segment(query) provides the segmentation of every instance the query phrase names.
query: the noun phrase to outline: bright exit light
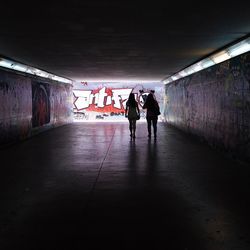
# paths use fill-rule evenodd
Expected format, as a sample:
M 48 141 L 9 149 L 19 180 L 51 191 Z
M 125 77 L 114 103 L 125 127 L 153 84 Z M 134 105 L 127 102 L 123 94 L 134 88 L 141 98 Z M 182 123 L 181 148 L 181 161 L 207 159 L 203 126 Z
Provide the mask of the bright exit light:
M 236 44 L 229 47 L 228 48 L 200 61 L 169 77 L 163 80 L 163 83 L 166 84 L 194 73 L 222 62 L 234 57 L 250 51 L 250 38 L 248 38 Z
M 62 82 L 71 84 L 73 83 L 71 80 L 58 76 L 55 75 L 42 70 L 31 67 L 23 64 L 12 61 L 8 59 L 0 58 L 0 67 L 2 67 L 14 70 L 21 72 L 46 78 Z

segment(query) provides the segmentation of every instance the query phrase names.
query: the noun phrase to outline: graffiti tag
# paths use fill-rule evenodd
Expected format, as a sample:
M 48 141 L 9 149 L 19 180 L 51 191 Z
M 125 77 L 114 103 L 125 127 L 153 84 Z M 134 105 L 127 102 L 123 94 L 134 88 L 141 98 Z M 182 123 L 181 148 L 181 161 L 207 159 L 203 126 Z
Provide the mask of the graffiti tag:
M 74 103 L 75 106 L 78 111 L 80 110 L 89 108 L 91 105 L 95 105 L 96 108 L 103 108 L 110 105 L 117 109 L 125 109 L 125 104 L 132 90 L 132 88 L 115 89 L 108 89 L 105 87 L 101 88 L 97 92 L 93 90 L 74 90 L 73 92 L 76 99 Z

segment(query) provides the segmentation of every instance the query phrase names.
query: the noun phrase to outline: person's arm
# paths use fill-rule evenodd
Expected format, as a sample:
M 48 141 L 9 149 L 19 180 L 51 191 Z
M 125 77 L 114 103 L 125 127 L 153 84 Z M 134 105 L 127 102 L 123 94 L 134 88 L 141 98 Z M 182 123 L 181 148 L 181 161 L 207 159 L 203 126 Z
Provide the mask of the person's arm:
M 137 111 L 138 115 L 140 112 L 139 107 L 137 102 L 136 104 Z
M 126 117 L 127 117 L 128 109 L 128 105 L 126 103 L 125 116 Z
M 156 106 L 159 108 L 159 104 L 155 99 Z

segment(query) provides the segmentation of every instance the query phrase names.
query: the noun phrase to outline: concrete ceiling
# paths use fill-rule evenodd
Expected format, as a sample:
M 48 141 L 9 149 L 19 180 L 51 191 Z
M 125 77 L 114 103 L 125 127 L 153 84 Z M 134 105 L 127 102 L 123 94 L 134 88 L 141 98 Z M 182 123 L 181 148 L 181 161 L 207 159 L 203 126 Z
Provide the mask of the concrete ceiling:
M 249 34 L 250 30 L 250 1 L 239 1 L 232 3 L 228 1 L 218 1 L 214 3 L 207 1 L 201 1 L 200 4 L 184 1 L 159 2 L 155 1 L 140 1 L 70 0 L 68 2 L 56 1 L 34 1 L 28 4 L 24 1 L 1 3 L 0 42 L 0 54 L 23 63 L 78 81 L 120 80 L 159 81 L 226 45 Z

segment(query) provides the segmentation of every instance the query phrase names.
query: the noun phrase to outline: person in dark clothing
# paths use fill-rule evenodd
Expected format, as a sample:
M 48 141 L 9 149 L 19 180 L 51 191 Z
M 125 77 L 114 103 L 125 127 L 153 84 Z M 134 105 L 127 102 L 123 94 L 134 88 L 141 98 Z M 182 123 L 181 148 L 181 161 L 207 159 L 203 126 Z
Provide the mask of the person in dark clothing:
M 158 116 L 160 113 L 159 105 L 157 101 L 152 93 L 149 93 L 147 97 L 145 102 L 143 106 L 143 109 L 147 109 L 146 116 L 148 132 L 148 136 L 150 139 L 151 135 L 151 125 L 153 125 L 154 136 L 156 139 L 157 135 L 157 126 Z
M 139 108 L 138 103 L 135 99 L 135 97 L 133 93 L 130 93 L 128 100 L 126 103 L 125 116 L 126 117 L 128 118 L 129 122 L 130 136 L 134 138 L 135 138 L 136 124 L 136 120 L 137 120 L 140 113 L 140 112 Z

